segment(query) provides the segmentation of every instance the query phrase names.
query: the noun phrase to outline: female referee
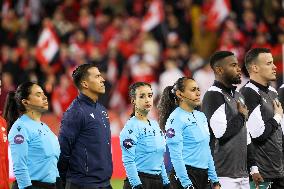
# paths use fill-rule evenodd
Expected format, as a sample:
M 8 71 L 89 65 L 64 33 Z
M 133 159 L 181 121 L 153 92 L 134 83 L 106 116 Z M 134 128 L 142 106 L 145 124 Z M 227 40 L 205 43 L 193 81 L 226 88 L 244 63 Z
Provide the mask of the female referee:
M 60 150 L 59 144 L 57 138 L 45 123 L 41 122 L 40 120 L 42 113 L 48 111 L 48 101 L 41 87 L 34 83 L 30 82 L 27 82 L 20 85 L 15 92 L 9 92 L 4 111 L 4 116 L 8 124 L 8 138 L 10 146 L 13 163 L 13 169 L 16 177 L 16 181 L 13 185 L 12 189 L 20 188 L 21 189 L 57 189 L 60 187 L 56 187 L 56 181 L 59 176 L 57 166 Z
M 147 117 L 148 113 L 153 105 L 153 93 L 150 84 L 142 82 L 138 82 L 130 85 L 129 96 L 134 107 L 134 111 L 122 130 L 120 134 L 120 143 L 122 151 L 122 158 L 126 171 L 127 177 L 124 183 L 124 189 L 162 189 L 169 188 L 169 181 L 166 173 L 163 156 L 166 148 L 166 146 L 164 134 L 159 127 L 158 123 L 154 120 L 149 120 Z
M 213 183 L 213 189 L 220 189 L 220 185 L 216 173 L 214 164 L 209 145 L 210 136 L 206 117 L 205 117 L 204 113 L 193 109 L 200 105 L 200 92 L 199 88 L 194 80 L 186 77 L 183 77 L 178 79 L 174 85 L 165 88 L 162 95 L 158 106 L 159 112 L 159 124 L 162 130 L 166 130 L 166 139 L 174 169 L 171 174 L 170 179 L 172 188 L 179 189 L 204 189 L 208 188 L 208 177 Z

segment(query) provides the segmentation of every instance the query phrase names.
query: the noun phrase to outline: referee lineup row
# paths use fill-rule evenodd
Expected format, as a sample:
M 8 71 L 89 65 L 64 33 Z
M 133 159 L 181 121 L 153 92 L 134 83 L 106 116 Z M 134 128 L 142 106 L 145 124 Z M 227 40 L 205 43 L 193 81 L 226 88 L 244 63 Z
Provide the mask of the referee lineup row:
M 231 51 L 218 51 L 211 56 L 210 64 L 215 76 L 214 84 L 209 88 L 201 103 L 199 86 L 192 78 L 184 77 L 178 79 L 173 86 L 169 86 L 164 89 L 158 104 L 159 121 L 148 119 L 148 114 L 153 106 L 153 92 L 150 84 L 143 82 L 134 83 L 129 88 L 129 94 L 133 108 L 133 112 L 120 134 L 120 143 L 122 151 L 122 159 L 126 172 L 127 177 L 124 182 L 123 189 L 211 189 L 240 189 L 261 188 L 284 189 L 283 121 L 284 87 L 280 87 L 278 92 L 270 86 L 270 82 L 276 80 L 276 67 L 273 63 L 273 58 L 269 49 L 261 48 L 256 48 L 246 52 L 245 65 L 251 80 L 238 91 L 234 85 L 241 84 L 241 70 L 236 57 Z M 107 111 L 97 100 L 99 96 L 105 93 L 104 79 L 96 66 L 92 64 L 82 64 L 75 69 L 72 75 L 74 83 L 81 93 L 73 101 L 62 118 L 60 131 L 58 139 L 46 124 L 40 121 L 42 114 L 48 110 L 48 101 L 41 87 L 35 83 L 27 82 L 20 85 L 15 92 L 9 92 L 4 110 L 4 117 L 7 122 L 7 132 L 13 163 L 13 168 L 16 179 L 11 188 L 16 189 L 112 189 L 110 182 L 113 168 L 111 149 L 111 139 L 110 126 Z M 173 168 L 170 173 L 166 172 L 163 160 L 167 145 Z

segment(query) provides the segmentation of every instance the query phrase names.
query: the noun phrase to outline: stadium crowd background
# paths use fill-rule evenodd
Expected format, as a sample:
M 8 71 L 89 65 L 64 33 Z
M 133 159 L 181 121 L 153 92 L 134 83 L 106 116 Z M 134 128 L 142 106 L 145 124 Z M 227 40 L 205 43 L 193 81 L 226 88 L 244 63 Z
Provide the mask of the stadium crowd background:
M 271 49 L 277 69 L 278 79 L 275 84 L 277 88 L 282 82 L 283 72 L 282 61 L 282 44 L 284 44 L 284 2 L 280 0 L 172 0 L 161 1 L 157 0 L 44 0 L 1 0 L 0 49 L 0 58 L 2 78 L 2 94 L 0 98 L 0 111 L 2 111 L 6 95 L 10 90 L 14 90 L 19 83 L 29 80 L 39 83 L 44 89 L 50 101 L 50 111 L 46 118 L 51 124 L 55 125 L 57 133 L 61 116 L 75 96 L 77 92 L 71 81 L 71 73 L 77 65 L 87 62 L 97 65 L 106 79 L 107 93 L 100 100 L 108 109 L 111 122 L 112 135 L 117 137 L 132 110 L 128 102 L 127 91 L 130 84 L 137 81 L 144 81 L 152 84 L 155 96 L 155 102 L 159 100 L 159 95 L 166 85 L 171 85 L 178 78 L 184 75 L 194 77 L 201 89 L 202 96 L 213 82 L 214 76 L 208 64 L 208 60 L 211 53 L 217 50 L 228 50 L 234 52 L 242 65 L 245 52 L 252 47 L 265 47 Z M 44 30 L 51 31 L 43 43 L 39 40 Z M 55 52 L 42 56 L 49 47 Z M 154 108 L 151 116 L 156 117 L 156 112 Z M 216 10 L 216 2 L 220 3 Z M 155 11 L 149 11 L 152 6 Z

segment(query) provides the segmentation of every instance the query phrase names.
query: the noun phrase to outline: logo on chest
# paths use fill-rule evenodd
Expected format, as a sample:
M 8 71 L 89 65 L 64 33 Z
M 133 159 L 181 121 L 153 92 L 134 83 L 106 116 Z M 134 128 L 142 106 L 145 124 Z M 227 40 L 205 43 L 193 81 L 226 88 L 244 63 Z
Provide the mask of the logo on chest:
M 94 120 L 95 118 L 93 113 L 92 113 L 90 115 Z
M 266 103 L 267 103 L 266 97 L 265 99 L 263 96 L 262 100 Z

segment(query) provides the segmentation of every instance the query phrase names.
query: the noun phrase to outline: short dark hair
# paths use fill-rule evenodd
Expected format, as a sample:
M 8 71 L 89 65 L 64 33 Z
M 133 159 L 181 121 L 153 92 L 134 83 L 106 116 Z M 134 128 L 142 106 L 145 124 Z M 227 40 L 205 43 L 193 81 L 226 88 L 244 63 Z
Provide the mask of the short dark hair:
M 249 67 L 253 61 L 257 58 L 260 53 L 271 53 L 270 49 L 266 48 L 255 48 L 251 49 L 246 53 L 245 58 L 245 66 L 248 71 L 249 69 Z
M 218 51 L 214 53 L 213 54 L 210 58 L 210 65 L 213 70 L 214 70 L 214 68 L 220 60 L 221 60 L 229 56 L 234 56 L 234 53 L 233 53 L 229 51 Z
M 93 64 L 88 63 L 80 65 L 73 71 L 72 76 L 73 80 L 76 87 L 80 90 L 82 88 L 81 83 L 82 79 L 85 79 L 88 75 L 88 70 L 93 67 L 97 67 L 96 68 L 98 67 Z

